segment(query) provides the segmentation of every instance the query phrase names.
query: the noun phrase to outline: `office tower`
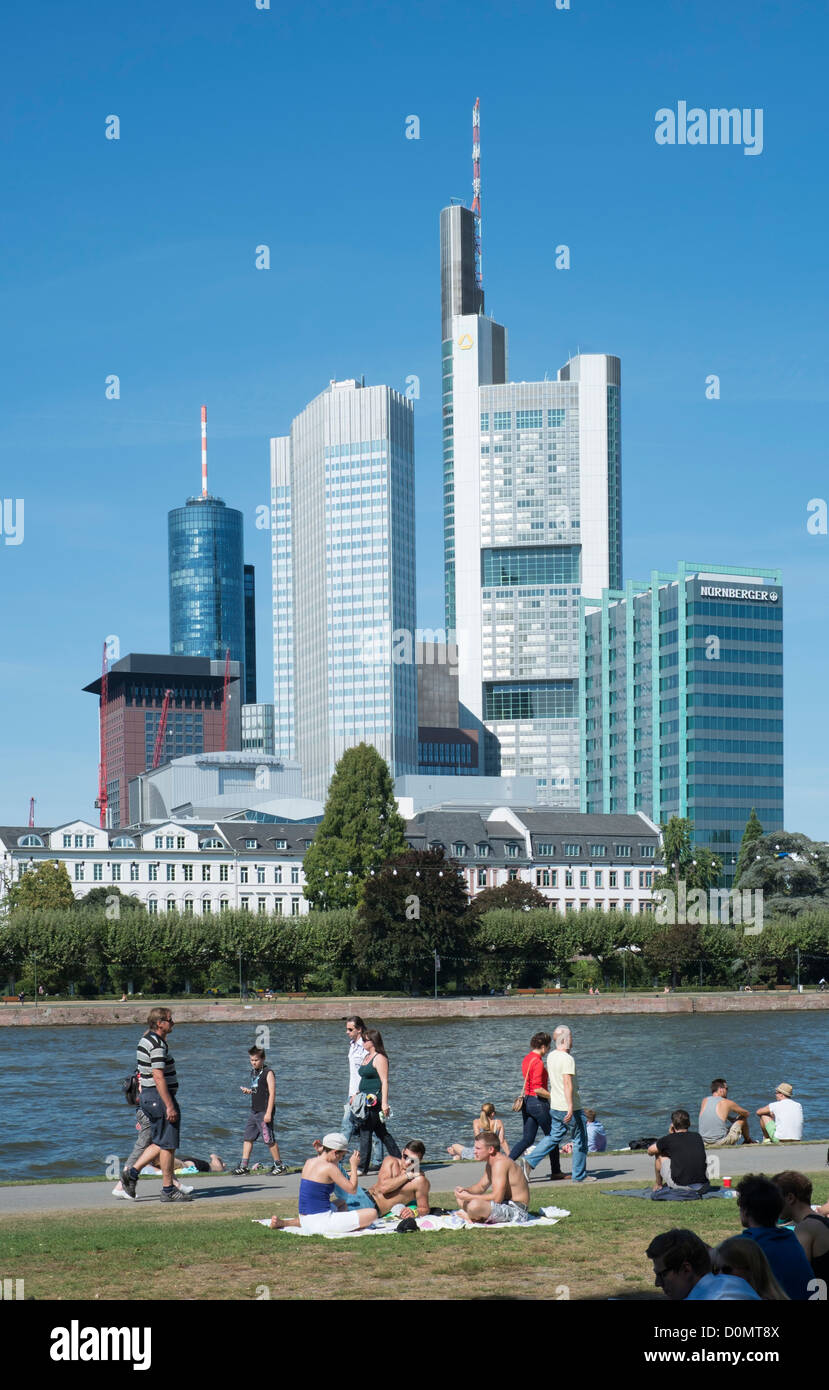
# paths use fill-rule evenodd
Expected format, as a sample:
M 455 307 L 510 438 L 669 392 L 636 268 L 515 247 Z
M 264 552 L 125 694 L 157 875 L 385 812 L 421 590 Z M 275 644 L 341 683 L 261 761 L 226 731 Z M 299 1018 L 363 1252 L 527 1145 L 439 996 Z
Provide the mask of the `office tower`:
M 766 832 L 783 828 L 783 685 L 782 662 L 783 597 L 779 570 L 679 564 L 674 574 L 654 571 L 649 582 L 605 589 L 597 599 L 583 598 L 580 717 L 582 733 L 581 809 L 590 813 L 643 811 L 658 823 L 677 815 L 692 821 L 694 841 L 723 855 L 727 885 L 731 880 L 745 824 L 754 806 Z
M 256 635 L 255 612 L 255 566 L 245 563 L 243 572 L 244 592 L 245 695 L 245 704 L 256 705 Z
M 130 653 L 113 664 L 107 675 L 107 707 L 104 716 L 106 781 L 109 824 L 114 827 L 129 824 L 128 782 L 152 766 L 166 696 L 169 691 L 164 735 L 159 753 L 161 763 L 179 756 L 222 750 L 225 662 L 200 658 Z M 240 748 L 241 667 L 239 663 L 231 660 L 228 681 L 227 748 Z M 101 696 L 101 676 L 83 689 Z
M 267 703 L 243 703 L 241 711 L 241 751 L 258 752 L 274 756 L 275 739 L 274 730 L 274 705 Z
M 481 771 L 479 764 L 479 741 L 477 729 L 460 729 L 457 670 L 457 645 L 428 638 L 416 642 L 418 721 L 418 773 L 424 775 L 478 776 Z
M 621 582 L 619 358 L 598 354 L 580 354 L 566 363 L 554 381 L 508 382 L 507 330 L 483 314 L 483 290 L 475 312 L 474 214 L 469 210 L 452 206 L 441 213 L 444 496 L 446 620 L 458 643 L 461 724 L 481 727 L 486 774 L 531 775 L 536 779 L 539 801 L 576 809 L 579 803 L 578 658 L 582 585 L 589 590 Z
M 274 498 L 275 748 L 279 756 L 295 756 L 302 766 L 304 795 L 323 800 L 336 763 L 346 749 L 363 742 L 374 745 L 389 764 L 393 776 L 417 772 L 417 674 L 412 648 L 415 628 L 414 472 L 413 411 L 411 402 L 386 386 L 367 387 L 353 379 L 332 383 L 293 420 L 290 436 L 272 441 L 272 493 Z M 283 747 L 283 710 L 293 702 L 294 749 Z

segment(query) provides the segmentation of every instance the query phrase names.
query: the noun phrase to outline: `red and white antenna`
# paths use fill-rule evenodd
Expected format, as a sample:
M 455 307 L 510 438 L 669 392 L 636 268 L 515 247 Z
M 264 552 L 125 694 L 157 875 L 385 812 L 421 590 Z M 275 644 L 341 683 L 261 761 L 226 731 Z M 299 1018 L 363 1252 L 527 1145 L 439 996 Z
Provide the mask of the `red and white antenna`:
M 206 499 L 208 495 L 207 476 L 207 429 L 206 406 L 202 404 L 201 411 L 201 452 L 202 474 L 202 497 Z
M 473 170 L 473 198 L 471 209 L 475 215 L 475 260 L 476 278 L 478 289 L 482 288 L 481 212 L 480 138 L 480 109 L 479 98 L 476 99 L 472 114 L 473 136 L 472 152 Z

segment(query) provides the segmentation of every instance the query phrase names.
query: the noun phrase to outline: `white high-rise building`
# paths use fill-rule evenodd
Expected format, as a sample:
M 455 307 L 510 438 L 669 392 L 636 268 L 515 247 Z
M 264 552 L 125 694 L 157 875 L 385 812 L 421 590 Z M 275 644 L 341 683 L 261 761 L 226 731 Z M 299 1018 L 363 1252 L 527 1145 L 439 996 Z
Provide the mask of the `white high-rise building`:
M 387 386 L 366 387 L 355 379 L 332 383 L 293 420 L 290 436 L 271 440 L 274 624 L 275 746 L 279 756 L 296 757 L 303 769 L 303 794 L 323 801 L 336 763 L 346 749 L 364 741 L 375 746 L 389 764 L 393 777 L 417 772 L 417 672 L 414 660 L 399 659 L 415 631 L 414 450 L 412 402 Z
M 444 500 L 447 628 L 455 630 L 459 659 L 459 697 L 462 708 L 484 730 L 485 773 L 534 776 L 540 801 L 575 808 L 579 806 L 579 596 L 621 584 L 620 441 L 620 361 L 610 355 L 582 354 L 571 359 L 551 382 L 508 382 L 507 330 L 484 314 L 483 292 L 475 278 L 474 218 L 472 212 L 456 205 L 441 213 Z

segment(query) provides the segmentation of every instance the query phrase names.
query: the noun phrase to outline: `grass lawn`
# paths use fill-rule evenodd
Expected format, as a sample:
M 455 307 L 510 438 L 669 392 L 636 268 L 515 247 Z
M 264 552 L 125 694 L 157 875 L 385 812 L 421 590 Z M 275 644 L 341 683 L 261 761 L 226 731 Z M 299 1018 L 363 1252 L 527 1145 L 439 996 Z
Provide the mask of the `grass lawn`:
M 607 1191 L 592 1185 L 586 1190 L 557 1184 L 532 1188 L 532 1207 L 554 1203 L 572 1212 L 556 1226 L 527 1231 L 465 1231 L 338 1241 L 284 1235 L 252 1224 L 252 1218 L 296 1214 L 291 1202 L 258 1200 L 240 1205 L 211 1200 L 171 1209 L 119 1206 L 103 1214 L 59 1214 L 7 1218 L 2 1227 L 4 1274 L 25 1279 L 25 1296 L 39 1299 L 188 1299 L 247 1300 L 265 1297 L 264 1285 L 273 1299 L 340 1299 L 365 1298 L 415 1300 L 444 1300 L 508 1296 L 550 1300 L 619 1297 L 658 1297 L 644 1250 L 653 1235 L 674 1225 L 687 1225 L 712 1245 L 739 1231 L 736 1201 L 660 1205 L 605 1195 Z M 454 1206 L 449 1194 L 435 1193 L 434 1205 Z M 811 1174 L 821 1192 L 826 1174 Z

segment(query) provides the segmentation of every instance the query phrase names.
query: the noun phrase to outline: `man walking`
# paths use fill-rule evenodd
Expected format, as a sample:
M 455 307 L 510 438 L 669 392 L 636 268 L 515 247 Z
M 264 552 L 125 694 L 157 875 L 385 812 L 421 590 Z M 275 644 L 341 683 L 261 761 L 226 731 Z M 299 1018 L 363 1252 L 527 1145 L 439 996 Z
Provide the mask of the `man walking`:
M 251 1070 L 250 1087 L 241 1087 L 242 1093 L 251 1095 L 251 1110 L 246 1125 L 243 1138 L 243 1150 L 241 1164 L 233 1171 L 236 1175 L 249 1173 L 249 1162 L 253 1145 L 257 1138 L 261 1138 L 270 1151 L 273 1164 L 270 1175 L 283 1175 L 287 1170 L 281 1160 L 279 1149 L 274 1130 L 274 1117 L 276 1094 L 275 1076 L 272 1069 L 265 1065 L 266 1052 L 262 1048 L 254 1046 L 249 1049 Z
M 359 1067 L 364 1063 L 367 1053 L 364 1041 L 366 1026 L 364 1021 L 359 1015 L 351 1015 L 346 1020 L 346 1032 L 349 1044 L 348 1056 L 349 1074 L 349 1087 L 348 1098 L 344 1107 L 342 1129 L 348 1147 L 351 1143 L 357 1128 L 355 1119 L 350 1105 L 360 1088 Z M 379 1139 L 374 1135 L 372 1147 L 372 1165 L 379 1169 L 383 1158 L 383 1148 Z
M 578 1090 L 575 1059 L 571 1056 L 573 1041 L 571 1029 L 560 1024 L 553 1032 L 553 1050 L 548 1054 L 547 1063 L 551 1127 L 549 1135 L 527 1151 L 521 1161 L 527 1178 L 540 1161 L 567 1137 L 572 1138 L 572 1182 L 597 1181 L 586 1173 L 588 1142 L 585 1118 Z
M 170 1054 L 166 1040 L 174 1025 L 171 1011 L 163 1006 L 151 1009 L 147 1019 L 148 1029 L 139 1041 L 136 1056 L 141 1094 L 141 1108 L 150 1121 L 152 1142 L 130 1167 L 122 1171 L 121 1180 L 124 1191 L 130 1199 L 135 1199 L 137 1180 L 141 1169 L 154 1159 L 157 1150 L 162 1174 L 161 1201 L 165 1203 L 191 1201 L 193 1196 L 174 1185 L 175 1150 L 179 1147 L 181 1115 L 177 1100 L 178 1083 L 174 1059 Z

